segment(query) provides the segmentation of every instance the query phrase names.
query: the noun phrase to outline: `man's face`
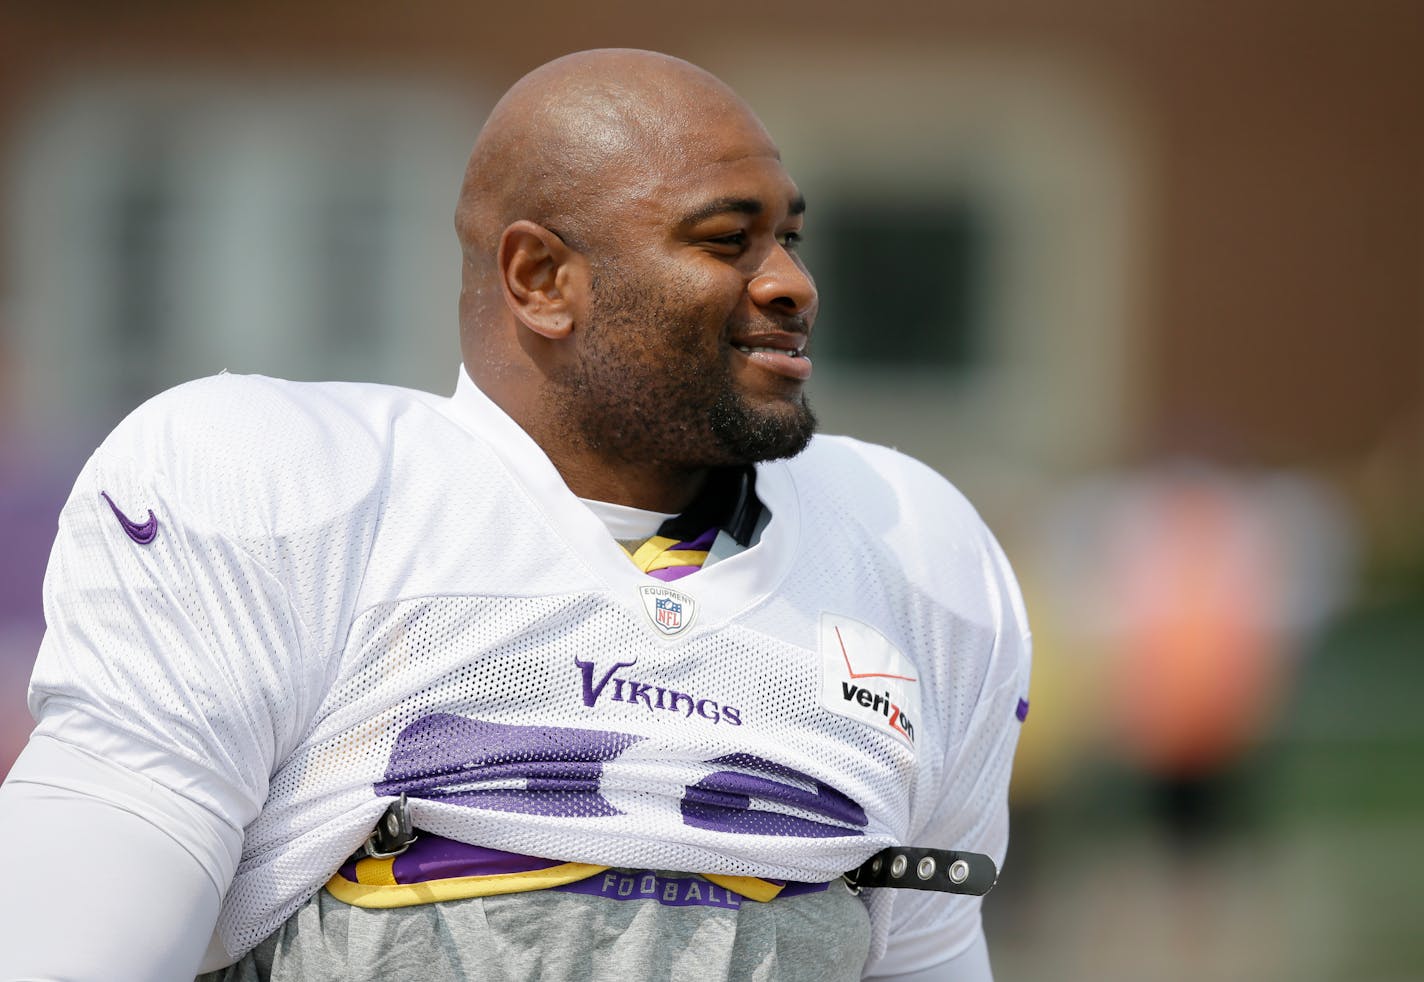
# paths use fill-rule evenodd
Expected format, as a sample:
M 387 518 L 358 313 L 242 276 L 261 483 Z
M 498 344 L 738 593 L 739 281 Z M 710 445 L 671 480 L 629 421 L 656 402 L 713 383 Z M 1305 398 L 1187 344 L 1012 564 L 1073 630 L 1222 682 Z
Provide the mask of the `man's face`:
M 691 468 L 739 464 L 794 455 L 806 447 L 816 423 L 802 390 L 812 368 L 805 352 L 817 306 L 815 287 L 795 249 L 802 224 L 802 200 L 758 123 L 742 114 L 707 122 L 695 141 L 685 140 L 610 178 L 614 190 L 596 218 L 587 253 L 592 275 L 589 301 L 575 327 L 578 355 L 558 381 L 566 388 L 578 431 L 588 445 L 616 459 Z

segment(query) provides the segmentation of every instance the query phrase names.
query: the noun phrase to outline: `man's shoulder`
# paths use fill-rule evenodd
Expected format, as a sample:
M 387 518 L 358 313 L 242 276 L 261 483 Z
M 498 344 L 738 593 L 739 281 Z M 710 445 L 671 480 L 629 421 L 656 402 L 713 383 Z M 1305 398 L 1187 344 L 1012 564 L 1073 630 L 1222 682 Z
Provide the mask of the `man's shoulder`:
M 222 374 L 184 383 L 156 395 L 134 410 L 113 432 L 105 444 L 114 451 L 142 457 L 172 451 L 205 452 L 214 462 L 228 457 L 267 462 L 293 452 L 305 455 L 316 449 L 342 453 L 360 452 L 361 446 L 381 442 L 388 430 L 387 421 L 407 407 L 437 398 L 414 390 L 365 383 L 292 381 L 256 375 Z
M 983 598 L 983 570 L 997 549 L 992 535 L 978 512 L 955 486 L 929 466 L 897 450 L 847 437 L 819 435 L 803 453 L 789 462 L 804 523 L 823 532 L 812 539 L 820 550 L 828 547 L 825 531 L 864 558 L 877 557 L 883 574 L 901 576 L 956 609 L 980 611 L 976 597 Z
M 182 384 L 157 395 L 138 407 L 109 435 L 94 457 L 102 464 L 158 480 L 192 507 L 218 515 L 233 511 L 260 516 L 268 506 L 293 506 L 282 511 L 332 512 L 346 510 L 378 489 L 389 466 L 392 421 L 408 410 L 437 401 L 437 397 L 412 390 L 363 383 L 295 382 L 260 376 L 222 374 Z
M 933 509 L 944 516 L 980 524 L 979 516 L 965 496 L 951 482 L 930 466 L 896 449 L 842 435 L 817 435 L 805 451 L 789 462 L 803 493 L 820 497 L 833 492 L 850 508 L 883 508 L 894 502 L 918 509 Z

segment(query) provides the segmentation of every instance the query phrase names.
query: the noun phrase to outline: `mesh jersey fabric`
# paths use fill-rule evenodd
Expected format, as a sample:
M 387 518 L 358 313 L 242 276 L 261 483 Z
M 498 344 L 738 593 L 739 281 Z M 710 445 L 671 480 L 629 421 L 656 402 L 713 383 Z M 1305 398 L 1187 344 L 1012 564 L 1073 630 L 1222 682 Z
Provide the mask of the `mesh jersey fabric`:
M 447 902 L 473 897 L 542 890 L 589 890 L 586 881 L 609 868 L 519 855 L 440 837 L 416 828 L 414 838 L 393 855 L 371 856 L 358 851 L 325 886 L 334 897 L 353 905 L 383 909 Z M 677 535 L 658 534 L 660 527 L 686 516 L 662 514 L 580 498 L 581 502 L 600 519 L 637 568 L 664 582 L 680 579 L 701 569 L 712 557 L 708 550 L 716 538 L 728 536 L 719 526 L 712 526 L 685 542 Z M 719 887 L 762 902 L 785 894 L 785 883 L 757 878 L 709 874 L 713 897 Z M 698 496 L 716 495 L 718 503 L 688 509 L 691 513 L 725 512 L 727 480 L 707 483 Z M 745 544 L 732 540 L 733 553 L 754 543 L 757 523 L 750 523 L 752 534 Z M 607 885 L 593 894 L 610 896 Z
M 800 457 L 757 466 L 757 491 L 772 516 L 757 545 L 673 585 L 682 610 L 673 635 L 656 621 L 649 583 L 533 442 L 462 374 L 453 399 L 381 386 L 220 376 L 179 387 L 143 405 L 94 453 L 66 505 L 45 586 L 47 629 L 30 691 L 39 731 L 85 747 L 168 787 L 246 832 L 241 862 L 223 903 L 217 934 L 232 957 L 250 949 L 314 894 L 363 839 L 392 797 L 407 792 L 415 825 L 451 839 L 558 860 L 811 881 L 832 879 L 886 845 L 905 843 L 985 851 L 1002 861 L 1007 839 L 1006 783 L 1017 731 L 1014 706 L 1027 695 L 1028 633 L 1019 595 L 1002 554 L 970 505 L 933 471 L 893 451 L 844 438 L 818 436 Z M 911 971 L 964 949 L 980 931 L 977 898 L 870 890 L 871 972 Z M 899 656 L 903 681 L 840 677 L 827 623 Z M 826 694 L 895 687 L 916 697 L 913 737 Z M 142 544 L 120 522 L 153 510 L 158 533 Z

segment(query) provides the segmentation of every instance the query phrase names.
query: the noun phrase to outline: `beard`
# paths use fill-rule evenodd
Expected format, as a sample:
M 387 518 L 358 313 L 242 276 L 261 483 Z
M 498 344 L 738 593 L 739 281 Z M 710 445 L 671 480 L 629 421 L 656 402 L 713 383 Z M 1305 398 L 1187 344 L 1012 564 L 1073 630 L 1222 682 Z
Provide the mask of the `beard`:
M 584 445 L 606 457 L 625 462 L 657 463 L 686 469 L 734 466 L 794 456 L 804 450 L 818 426 L 803 393 L 760 404 L 738 391 L 731 364 L 735 349 L 728 342 L 733 325 L 710 307 L 695 306 L 677 298 L 695 295 L 693 289 L 673 283 L 658 292 L 605 264 L 594 270 L 589 321 L 583 325 L 580 361 L 558 382 L 565 395 L 562 413 Z

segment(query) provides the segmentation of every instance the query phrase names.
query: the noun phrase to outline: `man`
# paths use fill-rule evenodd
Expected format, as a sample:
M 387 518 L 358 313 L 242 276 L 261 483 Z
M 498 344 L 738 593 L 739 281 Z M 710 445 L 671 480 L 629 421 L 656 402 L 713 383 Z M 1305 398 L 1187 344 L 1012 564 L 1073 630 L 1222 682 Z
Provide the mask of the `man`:
M 12 845 L 0 964 L 7 973 L 172 979 L 234 963 L 223 978 L 989 978 L 977 898 L 938 891 L 852 888 L 839 876 L 888 846 L 932 847 L 1004 855 L 1007 777 L 1027 692 L 1028 638 L 1018 594 L 1001 553 L 970 507 L 941 478 L 895 452 L 842 438 L 817 438 L 803 390 L 818 295 L 796 251 L 805 207 L 759 120 L 722 82 L 677 58 L 617 49 L 569 55 L 522 78 L 492 112 L 471 157 L 456 220 L 464 257 L 460 311 L 463 370 L 453 399 L 381 387 L 220 376 L 174 389 L 134 412 L 92 457 L 66 506 L 47 581 L 48 630 L 31 687 L 38 727 L 0 800 L 0 829 Z M 927 884 L 943 879 L 930 856 L 916 869 Z

